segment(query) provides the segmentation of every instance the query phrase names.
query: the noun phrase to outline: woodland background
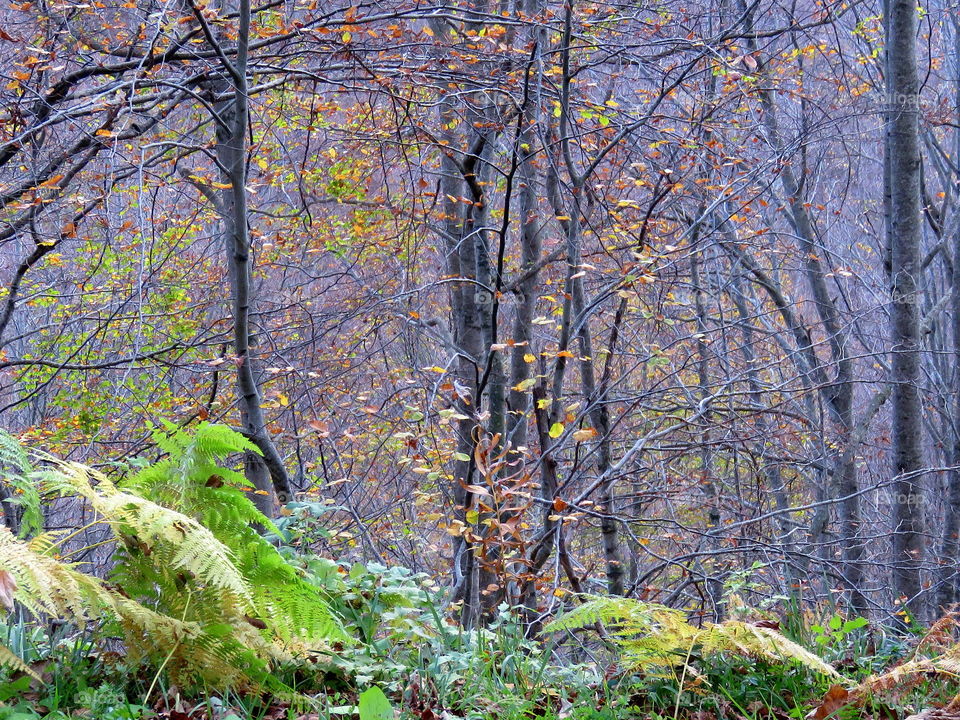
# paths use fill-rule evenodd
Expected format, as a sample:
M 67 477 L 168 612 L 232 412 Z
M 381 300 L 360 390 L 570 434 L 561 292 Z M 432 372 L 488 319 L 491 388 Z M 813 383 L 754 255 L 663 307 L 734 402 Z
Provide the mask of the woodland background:
M 721 620 L 730 583 L 753 602 L 830 604 L 880 622 L 930 621 L 957 598 L 960 452 L 960 12 L 952 2 L 703 2 L 320 2 L 316 0 L 67 2 L 39 0 L 3 5 L 0 14 L 0 421 L 23 445 L 122 475 L 160 457 L 152 429 L 164 419 L 184 429 L 206 420 L 237 428 L 262 451 L 244 454 L 251 496 L 268 515 L 285 517 L 290 499 L 308 502 L 326 530 L 312 548 L 336 560 L 378 562 L 429 574 L 446 592 L 446 608 L 468 627 L 488 622 L 505 602 L 536 627 L 584 592 L 629 596 Z M 88 503 L 61 499 L 46 508 L 47 530 L 83 527 L 92 517 Z M 74 560 L 106 573 L 113 546 L 78 536 Z M 17 505 L 5 503 L 6 525 L 18 528 Z

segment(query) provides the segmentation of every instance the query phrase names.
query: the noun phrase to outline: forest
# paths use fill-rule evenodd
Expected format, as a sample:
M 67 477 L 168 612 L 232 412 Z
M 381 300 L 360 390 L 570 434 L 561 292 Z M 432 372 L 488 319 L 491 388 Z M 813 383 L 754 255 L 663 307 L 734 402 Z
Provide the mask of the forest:
M 10 0 L 0 13 L 0 720 L 804 720 L 955 720 L 960 717 L 960 3 L 947 0 Z

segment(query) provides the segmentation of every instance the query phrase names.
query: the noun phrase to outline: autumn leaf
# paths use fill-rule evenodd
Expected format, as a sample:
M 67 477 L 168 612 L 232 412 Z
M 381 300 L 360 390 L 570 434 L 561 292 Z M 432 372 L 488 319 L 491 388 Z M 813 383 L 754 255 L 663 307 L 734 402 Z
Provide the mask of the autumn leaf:
M 594 438 L 598 435 L 597 431 L 593 428 L 584 428 L 573 432 L 573 438 L 578 442 L 583 442 L 588 441 Z
M 18 587 L 16 581 L 8 571 L 0 569 L 0 606 L 4 607 L 9 611 L 14 610 L 14 594 Z
M 555 439 L 561 436 L 564 431 L 564 425 L 559 422 L 555 422 L 550 428 L 548 432 L 549 437 Z
M 515 385 L 511 389 L 516 391 L 523 392 L 528 391 L 536 385 L 537 381 L 535 378 L 528 378 Z
M 824 720 L 833 715 L 844 706 L 848 704 L 850 693 L 840 685 L 835 685 L 830 688 L 817 707 L 810 711 L 806 716 L 806 720 Z

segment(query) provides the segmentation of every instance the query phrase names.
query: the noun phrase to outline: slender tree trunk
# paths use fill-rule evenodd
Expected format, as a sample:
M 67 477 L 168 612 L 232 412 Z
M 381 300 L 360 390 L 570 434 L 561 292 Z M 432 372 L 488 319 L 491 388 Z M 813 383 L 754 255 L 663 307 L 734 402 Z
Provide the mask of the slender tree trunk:
M 232 78 L 233 96 L 216 109 L 218 113 L 216 155 L 225 188 L 221 196 L 222 228 L 232 293 L 233 347 L 237 360 L 237 386 L 244 434 L 262 451 L 262 456 L 248 451 L 245 457 L 245 474 L 256 488 L 254 500 L 260 510 L 270 517 L 274 511 L 274 494 L 281 503 L 291 500 L 291 490 L 288 476 L 282 460 L 266 428 L 251 342 L 250 319 L 255 304 L 247 204 L 246 177 L 246 142 L 249 129 L 249 104 L 247 82 L 247 69 L 251 11 L 249 0 L 240 0 L 238 5 L 239 23 L 235 60 L 231 64 L 223 52 L 225 70 Z
M 891 243 L 891 338 L 893 393 L 893 463 L 896 476 L 894 486 L 893 589 L 914 617 L 922 620 L 924 607 L 921 577 L 924 548 L 922 513 L 922 473 L 920 373 L 919 301 L 921 221 L 920 185 L 919 106 L 916 42 L 917 6 L 913 0 L 889 0 L 887 57 L 888 89 L 887 105 L 890 213 L 887 218 Z
M 761 411 L 757 415 L 757 439 L 755 452 L 762 457 L 764 475 L 773 495 L 775 507 L 779 511 L 780 535 L 779 543 L 783 556 L 783 578 L 787 595 L 792 598 L 797 594 L 797 580 L 793 565 L 795 552 L 797 527 L 796 520 L 789 511 L 790 506 L 786 485 L 779 464 L 766 458 L 773 444 L 774 433 L 766 413 Z M 746 369 L 746 380 L 752 404 L 759 410 L 764 407 L 762 388 L 759 377 L 757 356 L 754 347 L 754 332 L 739 269 L 734 268 L 730 281 L 730 294 L 740 319 L 740 325 L 743 338 L 740 349 Z
M 700 459 L 701 485 L 706 506 L 707 522 L 706 542 L 709 551 L 716 553 L 713 563 L 706 563 L 707 586 L 715 621 L 722 621 L 722 605 L 723 583 L 716 568 L 720 555 L 720 531 L 721 517 L 718 491 L 714 480 L 713 455 L 710 433 L 711 413 L 708 406 L 700 421 L 703 427 L 700 442 Z M 706 337 L 708 331 L 707 322 L 707 313 L 700 269 L 704 249 L 695 246 L 690 256 L 690 272 L 695 308 L 697 360 L 697 379 L 699 402 L 706 404 L 710 403 L 710 352 Z M 699 233 L 695 233 L 692 245 L 698 245 Z
M 562 72 L 561 97 L 561 110 L 558 129 L 563 160 L 570 178 L 570 203 L 565 209 L 559 202 L 559 194 L 553 193 L 554 208 L 558 215 L 566 215 L 570 219 L 563 221 L 566 237 L 567 263 L 566 293 L 570 300 L 572 313 L 576 326 L 572 330 L 578 339 L 581 353 L 580 370 L 582 391 L 589 408 L 588 414 L 596 432 L 596 467 L 598 476 L 606 479 L 598 489 L 602 508 L 601 533 L 606 569 L 608 592 L 613 595 L 623 595 L 625 570 L 621 558 L 614 487 L 615 482 L 608 472 L 611 465 L 610 430 L 609 414 L 606 397 L 597 392 L 591 336 L 580 268 L 581 256 L 581 227 L 586 215 L 585 199 L 586 189 L 585 179 L 576 168 L 570 146 L 571 86 L 570 52 L 573 41 L 573 2 L 566 4 L 561 54 Z

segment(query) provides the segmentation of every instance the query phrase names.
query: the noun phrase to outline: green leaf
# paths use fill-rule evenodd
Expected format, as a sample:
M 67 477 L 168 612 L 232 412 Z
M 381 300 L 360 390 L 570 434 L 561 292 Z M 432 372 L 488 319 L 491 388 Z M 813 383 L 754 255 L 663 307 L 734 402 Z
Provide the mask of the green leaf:
M 360 694 L 358 708 L 360 720 L 393 720 L 394 716 L 394 711 L 392 705 L 379 687 L 374 686 Z
M 5 702 L 19 693 L 26 692 L 30 689 L 30 682 L 31 678 L 27 675 L 24 675 L 17 680 L 5 682 L 4 686 L 0 690 L 0 702 Z
M 845 622 L 840 630 L 844 633 L 849 633 L 854 631 L 867 625 L 868 623 L 867 618 L 859 617 L 852 620 Z

